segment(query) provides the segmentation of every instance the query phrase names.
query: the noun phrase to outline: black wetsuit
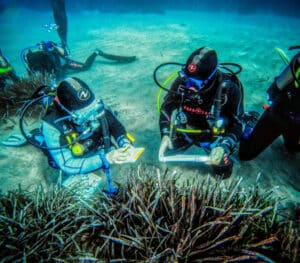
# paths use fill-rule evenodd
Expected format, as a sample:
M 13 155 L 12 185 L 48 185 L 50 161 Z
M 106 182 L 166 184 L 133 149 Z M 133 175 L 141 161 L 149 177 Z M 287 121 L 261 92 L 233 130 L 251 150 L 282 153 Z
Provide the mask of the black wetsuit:
M 300 87 L 296 88 L 294 80 L 292 82 L 281 90 L 277 89 L 276 78 L 267 91 L 272 102 L 271 106 L 263 113 L 248 139 L 241 139 L 239 155 L 241 160 L 249 160 L 253 159 L 257 156 L 271 144 L 272 144 L 275 139 L 282 135 L 284 139 L 285 148 L 290 152 L 300 152 Z M 299 52 L 294 58 L 300 56 Z
M 185 88 L 185 83 L 179 76 L 175 81 L 165 98 L 161 108 L 161 112 L 159 122 L 161 135 L 170 134 L 170 127 L 172 112 L 177 109 L 181 108 L 187 121 L 183 128 L 207 130 L 211 129 L 209 121 L 212 112 L 212 108 L 215 102 L 219 85 L 225 81 L 226 87 L 222 89 L 222 96 L 220 117 L 224 118 L 225 128 L 225 134 L 222 136 L 227 136 L 236 142 L 238 142 L 242 133 L 242 124 L 239 118 L 243 113 L 243 97 L 241 89 L 237 84 L 230 80 L 225 80 L 221 77 L 222 73 L 218 72 L 216 78 L 211 81 L 204 90 L 196 91 L 192 91 Z M 172 138 L 174 148 L 184 149 L 198 142 L 213 142 L 216 138 L 210 131 L 209 133 L 189 134 L 188 138 L 181 133 L 176 134 L 176 136 Z
M 97 52 L 94 52 L 88 57 L 84 63 L 73 60 L 68 57 L 63 55 L 55 48 L 53 50 L 47 51 L 43 50 L 33 51 L 29 50 L 26 54 L 26 62 L 28 69 L 29 73 L 33 73 L 37 72 L 53 74 L 55 75 L 57 79 L 63 78 L 69 69 L 70 70 L 79 71 L 83 71 L 89 69 L 97 56 Z

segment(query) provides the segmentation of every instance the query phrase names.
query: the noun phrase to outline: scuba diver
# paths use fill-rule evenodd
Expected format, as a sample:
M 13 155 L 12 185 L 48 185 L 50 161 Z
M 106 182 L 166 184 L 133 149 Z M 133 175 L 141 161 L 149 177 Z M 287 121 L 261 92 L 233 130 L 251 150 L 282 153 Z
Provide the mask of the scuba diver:
M 5 89 L 6 86 L 8 81 L 10 81 L 14 82 L 19 81 L 19 77 L 16 75 L 15 71 L 11 65 L 8 60 L 2 53 L 1 48 L 0 50 L 0 88 L 1 90 Z
M 22 50 L 21 54 L 21 58 L 25 65 L 29 74 L 33 74 L 37 72 L 44 74 L 46 73 L 54 75 L 56 79 L 60 79 L 64 77 L 68 70 L 79 71 L 85 71 L 91 67 L 96 57 L 99 56 L 119 62 L 130 62 L 135 60 L 137 58 L 134 56 L 130 57 L 123 56 L 119 56 L 107 54 L 100 50 L 96 50 L 88 57 L 84 63 L 80 62 L 70 59 L 68 50 L 64 47 L 59 45 L 52 41 L 41 41 L 41 42 L 32 47 L 29 47 Z
M 291 59 L 290 63 L 288 58 L 283 58 L 287 65 L 280 75 L 276 77 L 270 86 L 267 91 L 269 104 L 260 118 L 249 136 L 241 138 L 239 152 L 239 159 L 245 161 L 253 159 L 256 157 L 270 145 L 280 136 L 283 136 L 285 148 L 288 152 L 293 153 L 300 151 L 300 95 L 300 51 Z M 289 50 L 300 49 L 299 45 L 294 47 L 290 47 Z
M 111 164 L 120 164 L 128 162 L 134 162 L 141 154 L 144 148 L 134 148 L 124 127 L 121 123 L 109 109 L 105 107 L 102 101 L 96 99 L 94 94 L 85 82 L 74 77 L 65 79 L 59 84 L 55 91 L 48 87 L 40 87 L 34 95 L 35 98 L 28 102 L 23 108 L 21 112 L 20 123 L 20 130 L 28 142 L 39 148 L 41 148 L 48 158 L 49 165 L 54 168 L 59 169 L 67 176 L 79 174 L 86 174 L 102 168 L 105 172 L 111 192 L 115 191 L 110 186 L 110 171 L 109 169 Z M 26 131 L 24 118 L 36 104 L 42 104 L 46 111 L 41 123 L 40 127 L 30 132 Z
M 231 73 L 221 72 L 222 64 L 218 65 L 218 60 L 216 51 L 208 47 L 201 47 L 192 53 L 184 65 L 178 63 L 174 63 L 183 66 L 181 71 L 178 72 L 177 77 L 168 91 L 161 106 L 160 111 L 159 125 L 162 139 L 159 151 L 159 158 L 163 161 L 169 159 L 165 155 L 171 155 L 177 152 L 186 150 L 193 145 L 202 147 L 209 155 L 208 157 L 216 175 L 225 178 L 229 177 L 232 173 L 233 163 L 230 157 L 236 149 L 237 144 L 242 134 L 242 123 L 240 118 L 243 114 L 243 91 L 242 86 L 236 75 L 241 71 L 241 67 L 237 64 L 221 63 L 240 67 L 240 71 L 236 73 L 225 67 Z M 176 161 L 188 161 L 188 155 L 179 155 L 182 159 Z M 156 80 L 156 82 L 159 86 L 163 88 Z
M 55 25 L 61 44 L 59 45 L 51 41 L 42 41 L 34 46 L 23 49 L 21 53 L 21 59 L 24 63 L 29 74 L 32 74 L 38 72 L 43 74 L 47 73 L 55 76 L 59 80 L 65 77 L 68 70 L 79 71 L 84 71 L 89 69 L 92 65 L 96 57 L 100 56 L 106 59 L 121 63 L 128 63 L 136 60 L 136 56 L 122 56 L 105 53 L 97 48 L 83 63 L 71 59 L 67 42 L 68 24 L 66 9 L 64 0 L 52 0 L 52 9 Z

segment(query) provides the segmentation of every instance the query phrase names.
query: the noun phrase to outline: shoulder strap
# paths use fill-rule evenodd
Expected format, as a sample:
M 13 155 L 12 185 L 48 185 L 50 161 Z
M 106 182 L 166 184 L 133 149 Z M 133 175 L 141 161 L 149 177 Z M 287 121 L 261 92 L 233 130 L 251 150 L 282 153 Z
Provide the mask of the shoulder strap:
M 213 108 L 214 106 L 214 110 L 213 112 L 216 119 L 220 116 L 222 104 L 222 97 L 224 89 L 228 89 L 233 86 L 229 83 L 231 82 L 235 83 L 238 88 L 240 89 L 242 96 L 242 111 L 244 111 L 244 95 L 243 86 L 241 82 L 237 76 L 235 75 L 237 74 L 227 73 L 221 72 L 221 74 L 219 74 L 219 84 L 214 101 Z

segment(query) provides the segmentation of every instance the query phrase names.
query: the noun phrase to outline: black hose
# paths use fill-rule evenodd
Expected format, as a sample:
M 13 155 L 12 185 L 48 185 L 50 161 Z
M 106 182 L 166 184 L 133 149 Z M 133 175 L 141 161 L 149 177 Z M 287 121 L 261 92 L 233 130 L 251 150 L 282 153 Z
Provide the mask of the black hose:
M 157 86 L 166 91 L 169 92 L 169 89 L 166 88 L 161 85 L 157 79 L 157 71 L 162 67 L 168 65 L 174 65 L 183 66 L 185 65 L 177 62 L 167 62 L 162 64 L 161 64 L 155 68 L 154 73 L 153 71 L 153 76 L 154 82 L 155 82 Z
M 111 142 L 107 120 L 105 116 L 105 110 L 100 118 L 100 123 L 102 130 L 103 137 L 104 149 L 105 153 L 108 153 L 110 146 Z
M 38 142 L 34 141 L 32 138 L 33 135 L 31 135 L 31 136 L 26 133 L 24 127 L 24 116 L 28 109 L 33 105 L 38 102 L 40 103 L 40 100 L 46 97 L 48 97 L 48 95 L 42 95 L 27 102 L 22 108 L 20 114 L 19 125 L 21 133 L 23 136 L 27 141 L 27 142 L 36 147 L 41 149 L 48 150 L 58 150 L 60 149 L 69 147 L 69 144 L 64 145 L 56 147 L 49 147 L 38 144 Z
M 238 65 L 240 64 L 224 62 L 222 63 L 220 63 L 219 66 L 221 69 L 225 69 L 226 70 L 234 75 L 235 75 L 239 74 L 242 70 L 242 66 Z M 176 62 L 165 62 L 167 63 L 163 63 L 156 67 L 153 73 L 153 77 L 154 81 L 155 82 L 157 86 L 166 91 L 169 92 L 169 89 L 166 88 L 161 85 L 157 79 L 157 72 L 160 68 L 165 66 L 168 65 L 173 65 L 184 66 L 184 64 Z M 226 66 L 232 66 L 237 68 L 237 71 L 234 71 L 232 70 L 228 67 Z
M 242 66 L 239 66 L 241 65 L 235 63 L 223 62 L 224 63 L 220 63 L 219 66 L 221 68 L 226 70 L 234 75 L 238 75 L 242 70 Z M 225 66 L 232 66 L 237 68 L 237 71 L 234 71 L 227 67 Z

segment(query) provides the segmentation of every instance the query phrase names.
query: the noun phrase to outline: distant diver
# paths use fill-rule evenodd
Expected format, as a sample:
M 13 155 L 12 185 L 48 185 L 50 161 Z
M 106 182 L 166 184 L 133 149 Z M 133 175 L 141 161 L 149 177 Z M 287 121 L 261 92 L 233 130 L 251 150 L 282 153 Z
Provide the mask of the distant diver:
M 21 58 L 23 62 L 27 69 L 28 74 L 31 75 L 37 73 L 45 74 L 49 74 L 55 77 L 55 79 L 59 80 L 64 77 L 70 71 L 83 71 L 87 70 L 91 67 L 97 56 L 102 56 L 102 57 L 115 60 L 118 63 L 128 63 L 135 60 L 135 57 L 109 55 L 98 49 L 91 53 L 84 62 L 81 62 L 71 59 L 68 52 L 63 46 L 56 43 L 52 41 L 41 41 L 35 45 L 24 48 L 21 53 Z

